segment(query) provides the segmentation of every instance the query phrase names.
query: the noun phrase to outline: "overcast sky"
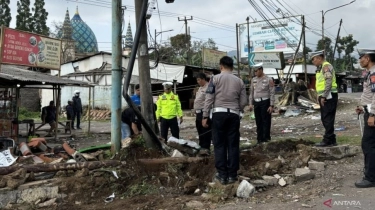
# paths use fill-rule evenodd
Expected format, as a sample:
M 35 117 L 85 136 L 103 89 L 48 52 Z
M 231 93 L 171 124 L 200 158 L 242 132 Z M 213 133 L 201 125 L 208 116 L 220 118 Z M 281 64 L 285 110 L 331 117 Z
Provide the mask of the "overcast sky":
M 151 35 L 154 36 L 154 30 L 161 31 L 173 29 L 172 32 L 163 33 L 157 37 L 157 41 L 165 40 L 169 37 L 181 33 L 185 33 L 184 22 L 178 20 L 178 16 L 193 16 L 193 20 L 188 22 L 193 40 L 213 38 L 220 50 L 227 51 L 236 50 L 236 23 L 245 23 L 247 15 L 258 20 L 263 20 L 247 0 L 177 0 L 172 4 L 168 4 L 163 0 L 159 0 L 160 21 L 158 15 L 155 13 L 149 21 Z M 77 6 L 82 19 L 89 25 L 96 35 L 100 51 L 111 51 L 111 0 L 45 0 L 45 8 L 49 12 L 48 21 L 48 25 L 51 26 L 51 22 L 64 20 L 66 9 L 69 9 L 70 17 L 73 17 Z M 359 41 L 359 47 L 366 48 L 375 47 L 375 41 L 374 30 L 371 23 L 375 15 L 372 8 L 375 8 L 375 1 L 371 0 L 356 0 L 356 2 L 344 7 L 327 12 L 325 16 L 325 34 L 331 37 L 336 37 L 340 19 L 343 18 L 343 26 L 340 33 L 341 37 L 349 34 L 353 34 L 355 39 Z M 305 15 L 308 27 L 314 28 L 316 33 L 321 34 L 321 10 L 326 11 L 335 7 L 351 2 L 350 0 L 265 0 L 272 12 L 279 8 L 284 13 L 291 13 L 294 15 Z M 136 26 L 135 23 L 134 0 L 123 0 L 122 3 L 128 7 L 125 13 L 125 26 L 124 35 L 128 24 L 130 22 L 134 35 Z M 306 37 L 307 46 L 315 50 L 317 40 L 321 37 L 309 31 Z M 11 27 L 15 27 L 16 23 L 17 4 L 17 0 L 11 0 L 11 9 L 12 17 Z M 261 0 L 253 0 L 265 11 L 267 16 L 273 17 L 261 3 Z M 33 6 L 34 0 L 31 0 Z

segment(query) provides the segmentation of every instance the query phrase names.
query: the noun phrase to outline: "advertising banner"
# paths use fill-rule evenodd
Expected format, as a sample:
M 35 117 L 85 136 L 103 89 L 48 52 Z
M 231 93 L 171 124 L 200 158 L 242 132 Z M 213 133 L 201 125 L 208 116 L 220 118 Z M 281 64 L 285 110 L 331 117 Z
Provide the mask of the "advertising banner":
M 294 53 L 298 46 L 300 36 L 302 29 L 302 25 L 295 19 L 289 18 L 287 19 L 281 19 L 265 21 L 250 23 L 249 22 L 249 26 L 250 52 L 269 52 L 276 51 L 286 53 Z M 247 62 L 248 58 L 248 36 L 247 23 L 243 23 L 245 24 L 240 24 L 239 32 L 240 44 L 240 49 L 241 62 Z M 302 53 L 302 44 L 299 49 Z
M 208 67 L 215 67 L 215 68 L 219 66 L 219 62 L 222 57 L 227 55 L 227 53 L 225 52 L 220 51 L 216 50 L 208 49 L 203 48 L 202 51 L 202 56 L 203 56 L 202 60 L 203 66 Z
M 3 27 L 1 33 L 2 37 L 1 48 L 1 63 L 20 65 L 35 67 L 47 68 L 56 70 L 60 70 L 61 44 L 61 40 L 46 37 L 31 33 L 25 32 Z

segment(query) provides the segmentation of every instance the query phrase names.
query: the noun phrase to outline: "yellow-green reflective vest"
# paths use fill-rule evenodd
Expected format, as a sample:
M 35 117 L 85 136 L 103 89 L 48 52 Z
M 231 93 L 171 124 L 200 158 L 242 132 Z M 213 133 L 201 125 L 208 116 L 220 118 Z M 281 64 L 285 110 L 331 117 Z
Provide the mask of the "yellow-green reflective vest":
M 325 61 L 324 61 L 322 65 L 322 67 L 321 71 L 316 73 L 316 90 L 319 96 L 323 94 L 325 89 L 325 83 L 324 72 L 325 74 L 323 67 L 328 64 L 328 65 L 332 65 L 329 62 Z M 332 71 L 332 82 L 331 93 L 337 93 L 337 86 L 335 72 L 333 68 Z

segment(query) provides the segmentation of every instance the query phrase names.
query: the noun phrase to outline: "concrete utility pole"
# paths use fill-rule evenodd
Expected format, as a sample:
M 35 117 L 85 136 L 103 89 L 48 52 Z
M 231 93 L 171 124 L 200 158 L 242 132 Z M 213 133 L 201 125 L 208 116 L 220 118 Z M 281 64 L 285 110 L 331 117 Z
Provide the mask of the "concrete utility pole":
M 340 36 L 340 32 L 342 23 L 342 19 L 341 18 L 338 31 L 335 43 L 334 49 L 332 55 L 332 64 L 334 61 L 334 57 L 337 46 L 337 44 L 339 40 Z
M 122 58 L 121 41 L 122 37 L 121 33 L 122 15 L 121 8 L 122 0 L 112 0 L 112 70 L 111 74 L 112 80 L 111 103 L 111 142 L 112 146 L 111 148 L 112 152 L 119 153 L 121 146 L 121 99 L 122 77 Z
M 142 25 L 141 33 L 138 47 L 137 52 L 138 58 L 139 78 L 139 82 L 141 94 L 141 110 L 146 122 L 152 129 L 155 133 L 155 127 L 156 121 L 153 113 L 155 112 L 153 103 L 153 99 L 151 89 L 150 66 L 149 62 L 148 45 L 146 25 L 146 21 L 141 23 Z M 147 3 L 148 0 L 135 0 L 135 9 L 136 21 L 138 25 L 140 20 L 141 16 L 142 5 L 144 1 Z M 152 148 L 157 148 L 153 140 L 151 135 L 147 132 L 143 132 L 143 136 L 145 140 L 147 147 Z
M 190 18 L 187 18 L 186 16 L 183 18 L 178 17 L 179 22 L 180 21 L 184 21 L 185 23 L 185 42 L 189 53 L 190 49 L 190 46 L 189 45 L 187 35 L 188 37 L 188 24 L 187 26 L 188 22 L 186 21 L 193 20 L 193 18 L 191 15 Z M 189 56 L 187 52 L 187 64 L 191 64 L 189 62 Z

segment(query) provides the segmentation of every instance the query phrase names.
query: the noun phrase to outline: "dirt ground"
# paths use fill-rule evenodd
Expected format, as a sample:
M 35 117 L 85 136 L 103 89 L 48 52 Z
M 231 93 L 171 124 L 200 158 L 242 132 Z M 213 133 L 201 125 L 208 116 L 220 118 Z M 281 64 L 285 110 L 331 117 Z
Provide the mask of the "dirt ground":
M 316 173 L 314 179 L 302 182 L 295 182 L 284 187 L 278 186 L 271 186 L 260 188 L 249 199 L 242 199 L 235 197 L 233 193 L 224 193 L 208 187 L 215 172 L 213 155 L 198 163 L 184 164 L 142 165 L 137 160 L 141 158 L 158 158 L 165 157 L 160 152 L 146 149 L 139 144 L 135 144 L 122 152 L 115 158 L 126 161 L 126 167 L 110 169 L 118 171 L 119 179 L 114 178 L 111 173 L 98 171 L 89 173 L 87 177 L 74 177 L 75 171 L 69 171 L 63 174 L 59 174 L 57 183 L 61 192 L 66 195 L 55 207 L 49 207 L 44 209 L 160 209 L 220 209 L 224 210 L 241 209 L 323 209 L 373 209 L 373 189 L 358 189 L 354 187 L 354 182 L 362 177 L 363 159 L 362 154 L 339 160 L 325 160 L 326 167 L 324 171 Z M 293 173 L 295 168 L 295 160 L 298 156 L 297 145 L 301 144 L 310 145 L 321 138 L 324 129 L 319 120 L 319 112 L 311 113 L 303 113 L 295 117 L 273 116 L 272 136 L 273 141 L 265 145 L 243 150 L 241 154 L 241 165 L 239 175 L 259 180 L 263 174 L 272 175 L 277 174 L 285 176 Z M 354 111 L 358 103 L 359 94 L 340 94 L 339 103 L 336 119 L 336 128 L 344 127 L 344 131 L 336 131 L 339 143 L 347 143 L 359 145 L 360 135 L 360 126 Z M 108 131 L 109 122 L 94 122 L 92 126 L 94 133 L 87 137 L 78 132 L 73 142 L 79 148 L 102 144 L 110 142 L 110 135 Z M 248 115 L 241 121 L 241 138 L 242 148 L 250 148 L 255 142 L 255 122 L 249 119 Z M 181 128 L 181 138 L 193 140 L 197 140 L 194 117 L 186 116 Z M 273 170 L 264 169 L 264 164 L 279 157 L 285 158 L 286 162 L 280 165 Z M 112 202 L 106 203 L 104 199 L 113 193 L 117 196 Z M 332 198 L 331 208 L 322 204 Z M 202 196 L 203 193 L 211 193 L 212 197 Z M 287 128 L 293 132 L 282 133 Z M 198 188 L 200 192 L 194 193 Z

